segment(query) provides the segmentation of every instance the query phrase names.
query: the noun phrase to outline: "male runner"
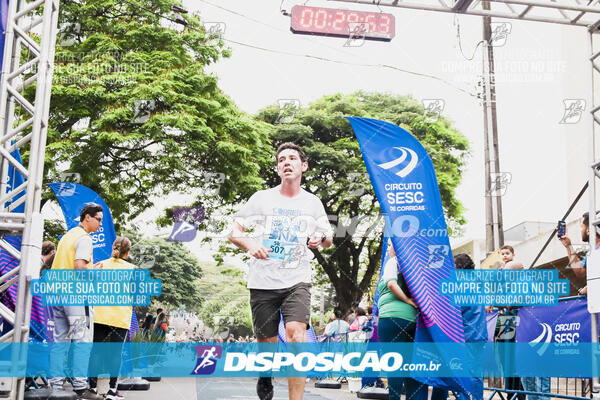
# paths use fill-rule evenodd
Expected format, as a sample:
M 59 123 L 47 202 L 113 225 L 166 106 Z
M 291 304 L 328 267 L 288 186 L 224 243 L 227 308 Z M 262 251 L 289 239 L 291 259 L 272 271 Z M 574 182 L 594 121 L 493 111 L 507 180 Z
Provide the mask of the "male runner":
M 246 251 L 254 258 L 249 268 L 248 282 L 254 329 L 258 342 L 276 342 L 281 311 L 285 325 L 287 342 L 304 342 L 306 330 L 310 320 L 310 302 L 311 270 L 308 249 L 331 246 L 333 240 L 331 227 L 321 201 L 315 196 L 300 187 L 303 172 L 309 167 L 303 149 L 293 143 L 288 142 L 280 145 L 276 153 L 277 171 L 282 183 L 274 188 L 256 192 L 238 213 L 228 239 L 238 247 Z M 270 377 L 260 377 L 257 384 L 257 394 L 261 400 L 271 400 L 273 396 L 273 386 Z M 288 378 L 290 400 L 302 399 L 306 378 Z M 252 226 L 256 227 L 251 237 L 242 233 Z

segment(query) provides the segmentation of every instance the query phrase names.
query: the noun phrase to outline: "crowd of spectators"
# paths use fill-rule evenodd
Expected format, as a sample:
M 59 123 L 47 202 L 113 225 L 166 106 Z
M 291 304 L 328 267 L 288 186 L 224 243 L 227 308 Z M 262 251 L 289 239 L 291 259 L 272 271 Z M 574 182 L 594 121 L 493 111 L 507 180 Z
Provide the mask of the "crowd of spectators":
M 412 300 L 403 278 L 397 267 L 392 245 L 390 247 L 389 261 L 383 268 L 380 282 L 378 306 L 379 311 L 378 328 L 379 342 L 414 341 L 414 323 L 418 307 Z M 486 313 L 498 312 L 500 316 L 494 337 L 496 341 L 515 341 L 518 307 L 486 305 L 488 306 L 462 307 L 465 337 L 467 342 L 487 342 Z M 370 323 L 372 306 L 368 313 L 356 305 L 344 316 L 338 308 L 329 316 L 329 320 L 322 333 L 323 340 L 346 339 L 350 332 L 367 328 Z M 515 394 L 516 400 L 525 400 L 527 396 L 532 400 L 549 400 L 550 389 L 550 377 L 506 377 L 504 380 L 505 388 L 514 391 L 534 392 L 538 395 Z M 422 385 L 408 378 L 389 378 L 389 399 L 399 399 L 402 391 L 412 399 L 424 399 L 426 395 Z M 572 240 L 566 233 L 558 238 L 564 246 L 568 257 L 569 268 L 577 278 L 584 278 L 591 248 L 583 258 L 573 249 Z M 500 248 L 501 264 L 499 270 L 514 270 L 530 268 L 516 257 L 514 248 L 508 244 Z M 456 254 L 455 259 L 456 269 L 473 269 L 476 265 L 467 254 Z M 590 227 L 589 216 L 586 212 L 581 219 L 581 241 L 588 242 L 590 238 Z M 445 400 L 449 394 L 442 390 L 434 389 L 431 400 Z M 600 228 L 595 228 L 595 248 L 600 250 Z M 483 397 L 482 382 L 478 382 L 481 390 L 471 394 L 473 399 Z M 512 326 L 511 335 L 501 335 L 500 332 L 506 332 L 506 324 Z M 579 290 L 580 295 L 587 295 L 587 286 Z M 457 398 L 463 399 L 461 394 L 456 394 Z

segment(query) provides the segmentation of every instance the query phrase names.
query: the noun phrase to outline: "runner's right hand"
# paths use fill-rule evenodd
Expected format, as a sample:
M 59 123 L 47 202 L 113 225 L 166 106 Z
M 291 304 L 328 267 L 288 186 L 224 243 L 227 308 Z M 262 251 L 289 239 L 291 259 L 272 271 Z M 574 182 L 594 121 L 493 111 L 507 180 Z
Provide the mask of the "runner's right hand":
M 267 249 L 261 245 L 260 244 L 256 244 L 248 249 L 249 254 L 255 258 L 260 259 L 265 259 L 269 258 L 269 254 L 272 250 L 271 249 Z

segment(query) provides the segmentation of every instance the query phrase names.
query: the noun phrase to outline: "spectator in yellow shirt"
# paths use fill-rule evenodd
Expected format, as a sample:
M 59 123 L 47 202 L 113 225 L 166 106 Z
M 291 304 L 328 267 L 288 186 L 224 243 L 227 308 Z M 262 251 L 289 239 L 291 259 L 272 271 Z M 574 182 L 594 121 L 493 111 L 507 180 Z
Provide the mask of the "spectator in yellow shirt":
M 119 372 L 121 363 L 120 355 L 122 352 L 122 346 L 126 338 L 131 323 L 133 306 L 96 306 L 94 320 L 94 343 L 111 342 L 120 342 L 119 350 L 116 354 L 111 351 L 110 354 L 96 345 L 92 354 L 91 364 L 98 368 L 102 368 L 110 374 L 109 389 L 105 397 L 106 400 L 123 400 L 124 398 L 117 390 L 117 376 Z M 131 246 L 131 241 L 126 237 L 117 237 L 113 244 L 111 258 L 100 262 L 94 266 L 98 269 L 133 269 L 137 267 L 127 262 Z M 90 390 L 97 392 L 97 377 L 89 377 Z

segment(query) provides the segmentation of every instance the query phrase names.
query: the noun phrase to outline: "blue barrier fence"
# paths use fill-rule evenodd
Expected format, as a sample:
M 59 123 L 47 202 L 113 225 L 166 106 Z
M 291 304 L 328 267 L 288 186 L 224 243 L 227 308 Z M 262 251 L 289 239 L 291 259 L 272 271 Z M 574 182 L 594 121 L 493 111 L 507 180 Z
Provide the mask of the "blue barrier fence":
M 590 315 L 587 311 L 587 299 L 584 295 L 559 298 L 559 304 L 555 307 L 533 307 L 513 308 L 512 317 L 519 317 L 511 322 L 510 317 L 501 321 L 503 326 L 500 330 L 503 340 L 510 340 L 512 335 L 518 341 L 527 342 L 544 335 L 540 340 L 555 344 L 557 340 L 568 339 L 572 341 L 574 336 L 581 341 L 590 341 L 591 335 Z M 525 395 L 529 399 L 536 399 L 540 400 L 551 398 L 581 400 L 591 398 L 591 379 L 583 378 L 550 378 L 550 393 L 521 390 L 506 389 L 506 379 L 500 378 L 485 378 L 485 390 L 491 392 L 486 398 L 490 400 L 497 398 L 504 400 L 511 400 L 519 395 Z M 551 328 L 555 325 L 567 326 L 566 332 L 561 331 L 556 337 L 556 331 Z M 536 324 L 541 330 L 535 332 Z M 509 315 L 505 308 L 504 314 Z

